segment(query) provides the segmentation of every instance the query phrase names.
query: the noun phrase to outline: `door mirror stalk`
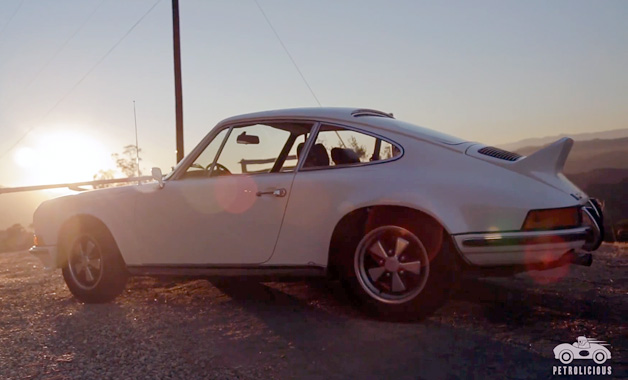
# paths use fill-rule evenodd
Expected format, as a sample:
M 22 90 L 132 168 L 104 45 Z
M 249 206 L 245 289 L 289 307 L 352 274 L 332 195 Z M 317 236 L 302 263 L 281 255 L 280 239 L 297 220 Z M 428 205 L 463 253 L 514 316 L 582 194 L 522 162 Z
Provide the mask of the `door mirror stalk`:
M 158 182 L 159 188 L 160 189 L 164 188 L 163 173 L 162 175 L 161 169 L 157 167 L 153 167 L 151 171 L 152 177 L 152 178 Z

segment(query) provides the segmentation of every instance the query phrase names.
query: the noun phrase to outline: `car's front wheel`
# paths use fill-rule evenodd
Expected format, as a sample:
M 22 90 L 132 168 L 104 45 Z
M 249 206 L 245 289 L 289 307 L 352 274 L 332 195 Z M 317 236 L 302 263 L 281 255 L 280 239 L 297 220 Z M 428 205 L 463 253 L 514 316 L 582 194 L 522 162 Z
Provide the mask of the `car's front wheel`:
M 372 227 L 361 238 L 355 250 L 351 269 L 346 271 L 350 288 L 360 302 L 368 311 L 385 318 L 399 320 L 413 320 L 429 315 L 444 303 L 454 283 L 456 270 L 454 257 L 441 233 L 439 239 L 440 246 L 430 253 L 416 228 L 407 223 L 391 220 Z M 435 239 L 430 235 L 427 239 Z
M 125 265 L 111 234 L 103 227 L 93 227 L 89 229 L 83 227 L 68 235 L 63 245 L 66 257 L 65 264 L 62 269 L 63 276 L 68 287 L 72 294 L 82 301 L 88 303 L 102 303 L 111 301 L 124 290 L 127 278 L 127 273 Z

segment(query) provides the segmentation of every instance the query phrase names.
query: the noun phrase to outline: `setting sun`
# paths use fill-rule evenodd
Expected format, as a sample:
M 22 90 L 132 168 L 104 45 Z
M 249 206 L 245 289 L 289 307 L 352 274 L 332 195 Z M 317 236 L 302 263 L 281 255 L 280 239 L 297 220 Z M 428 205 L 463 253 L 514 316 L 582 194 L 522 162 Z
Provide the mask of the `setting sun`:
M 38 139 L 27 145 L 23 146 L 16 150 L 13 157 L 16 164 L 22 171 L 20 178 L 20 183 L 31 185 L 65 183 L 92 180 L 94 175 L 100 170 L 106 170 L 114 168 L 114 164 L 111 158 L 111 154 L 105 149 L 104 145 L 95 139 L 82 133 L 71 130 L 61 130 L 40 135 Z

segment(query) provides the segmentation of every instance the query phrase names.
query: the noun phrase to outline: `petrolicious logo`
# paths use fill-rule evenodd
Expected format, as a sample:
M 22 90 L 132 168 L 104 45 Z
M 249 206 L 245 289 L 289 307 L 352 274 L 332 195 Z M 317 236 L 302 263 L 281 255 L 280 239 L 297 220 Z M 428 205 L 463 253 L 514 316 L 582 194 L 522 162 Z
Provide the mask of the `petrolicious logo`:
M 563 365 L 553 366 L 553 370 L 552 374 L 560 376 L 564 375 L 568 376 L 581 375 L 612 375 L 612 368 L 607 362 L 611 357 L 611 353 L 607 346 L 611 346 L 604 341 L 579 335 L 575 343 L 562 343 L 556 346 L 553 350 L 555 359 L 559 360 Z M 574 364 L 574 360 L 579 361 Z

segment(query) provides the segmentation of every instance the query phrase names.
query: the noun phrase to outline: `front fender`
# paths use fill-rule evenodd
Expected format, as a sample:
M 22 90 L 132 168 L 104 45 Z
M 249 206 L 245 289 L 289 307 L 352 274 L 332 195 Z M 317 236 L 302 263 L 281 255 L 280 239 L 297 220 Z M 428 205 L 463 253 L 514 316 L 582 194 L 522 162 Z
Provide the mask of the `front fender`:
M 42 245 L 53 247 L 58 247 L 60 235 L 65 224 L 74 218 L 84 216 L 92 217 L 103 223 L 110 231 L 126 263 L 132 264 L 139 260 L 135 255 L 139 243 L 135 236 L 134 206 L 135 200 L 138 195 L 138 186 L 128 186 L 124 187 L 92 191 L 58 198 L 47 201 L 41 204 L 33 214 L 35 232 Z M 62 260 L 55 256 L 54 261 L 57 266 L 61 266 Z

